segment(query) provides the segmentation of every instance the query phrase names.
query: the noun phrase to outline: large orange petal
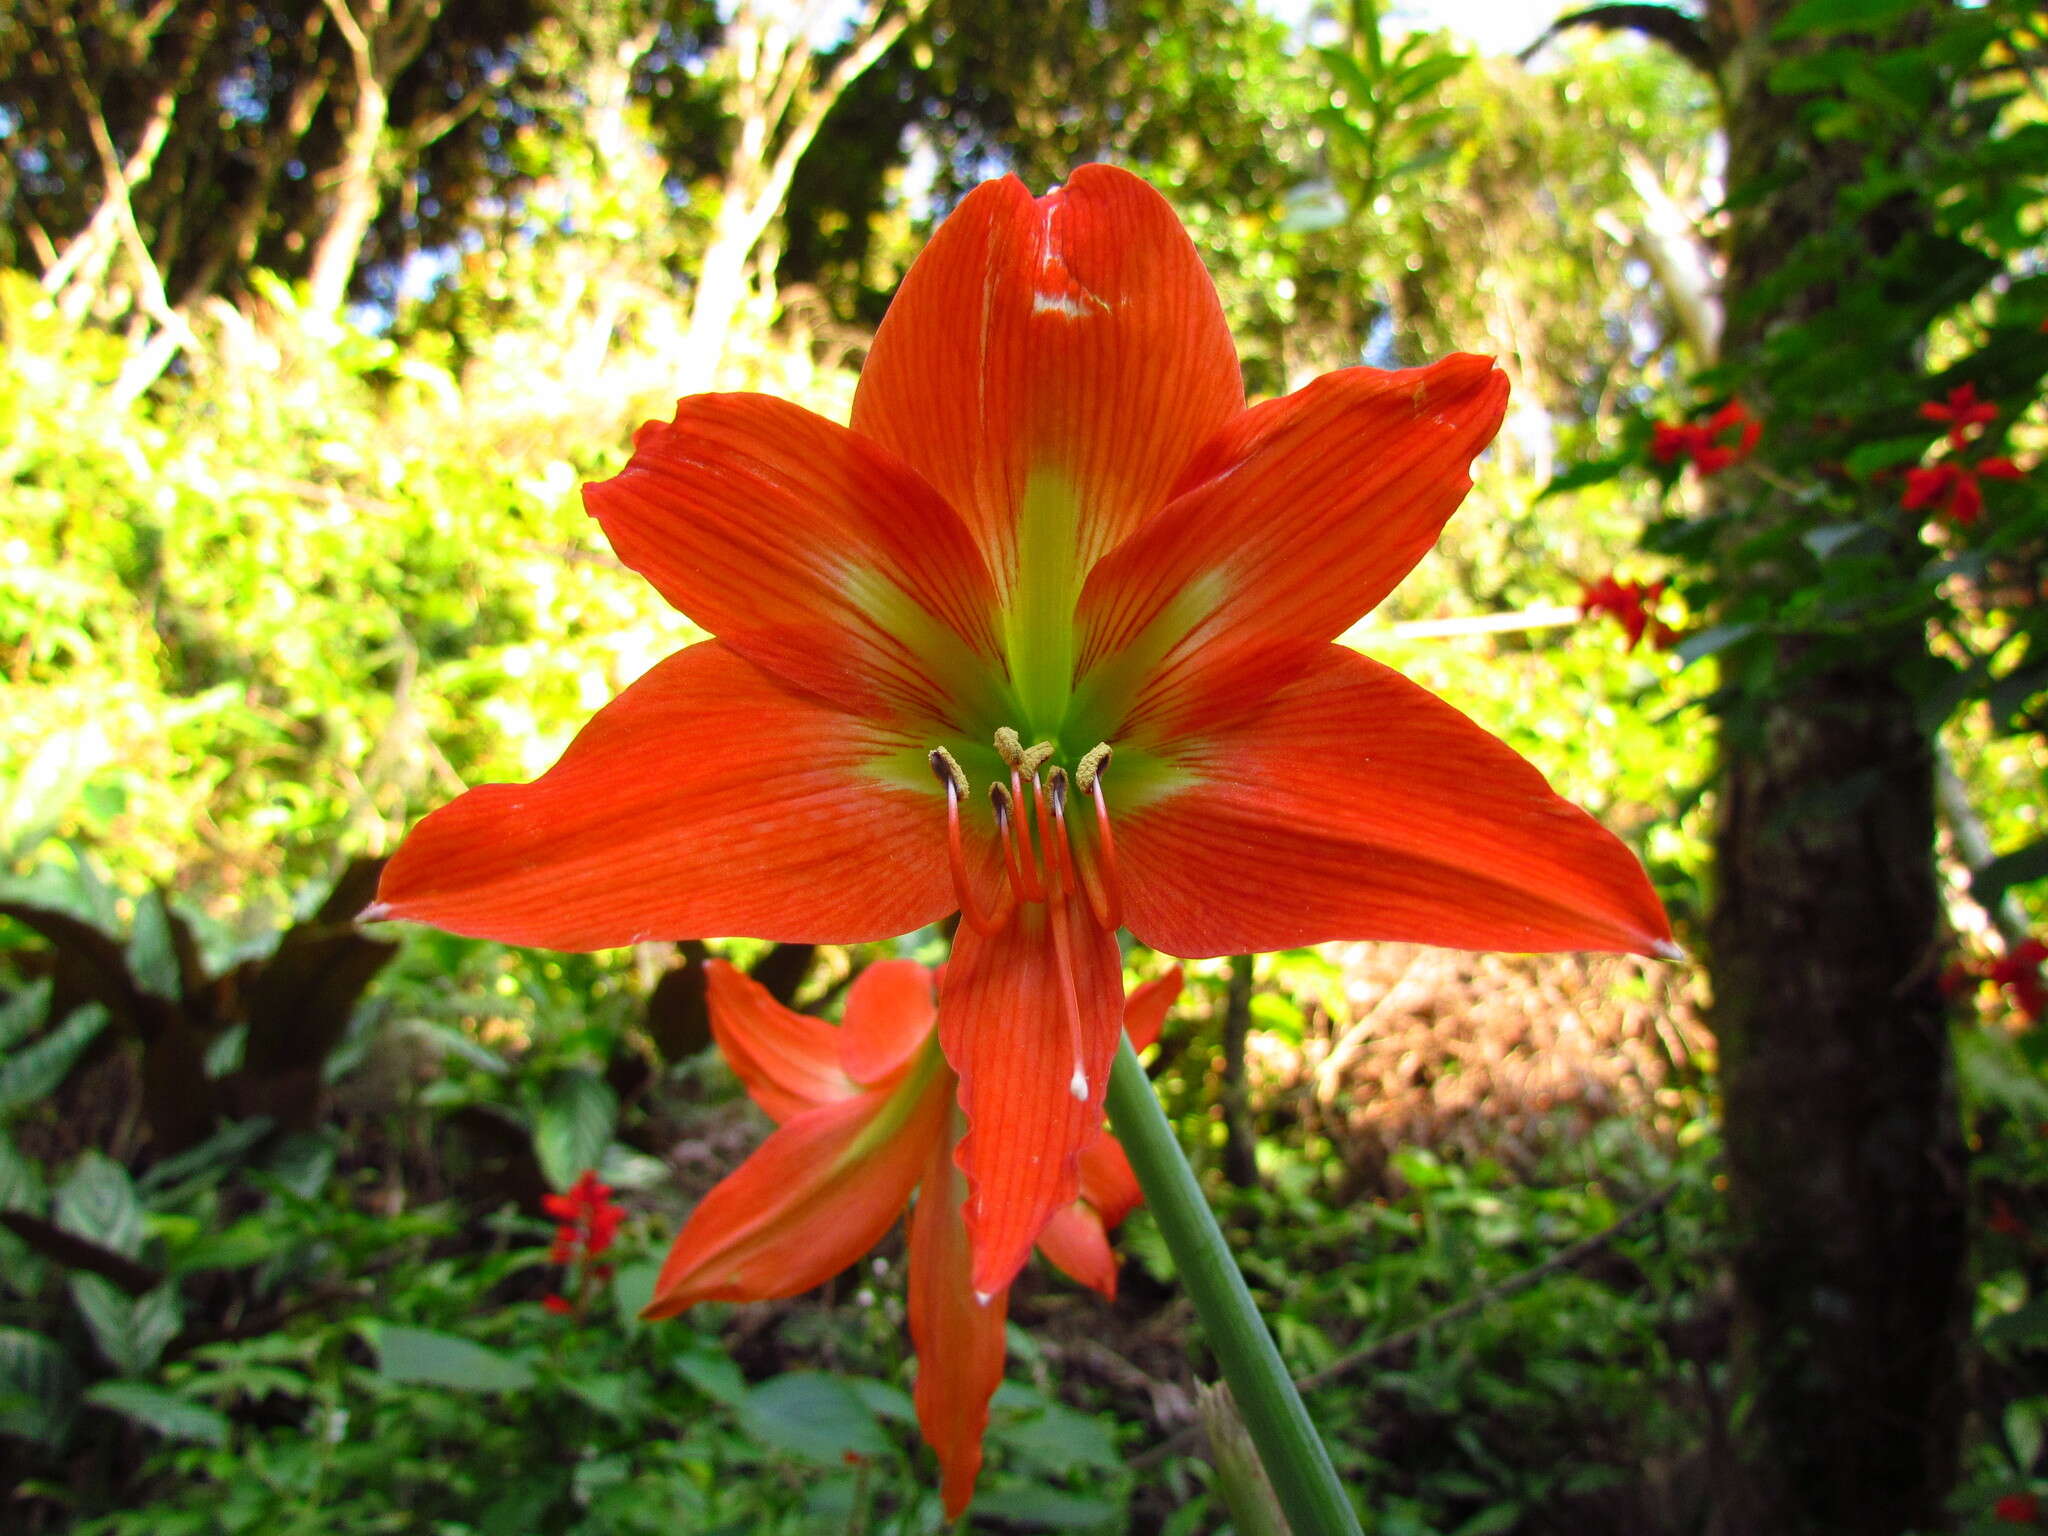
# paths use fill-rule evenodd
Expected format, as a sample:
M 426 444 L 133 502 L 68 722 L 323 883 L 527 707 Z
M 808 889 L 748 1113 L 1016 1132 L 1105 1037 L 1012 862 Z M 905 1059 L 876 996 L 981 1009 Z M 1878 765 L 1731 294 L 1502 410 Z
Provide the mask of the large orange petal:
M 840 1031 L 826 1021 L 788 1009 L 759 984 L 725 961 L 713 959 L 706 968 L 711 1029 L 722 1054 L 756 1103 L 779 1124 L 821 1105 L 856 1096 L 861 1089 L 840 1065 Z
M 871 1084 L 882 1081 L 905 1062 L 928 1040 L 935 1025 L 936 1010 L 931 971 L 912 960 L 884 960 L 868 967 L 855 979 L 848 993 L 838 1038 L 839 1060 L 845 1074 L 858 1083 Z
M 949 1520 L 958 1518 L 971 1499 L 980 1466 L 990 1399 L 1004 1376 L 1007 1287 L 979 1302 L 971 1286 L 972 1252 L 962 1212 L 966 1182 L 954 1164 L 949 1137 L 935 1147 L 911 1217 L 909 1252 L 909 1327 L 919 1363 L 913 1399 L 922 1431 L 937 1454 L 942 1468 L 941 1492 Z
M 1181 969 L 1176 966 L 1163 975 L 1150 979 L 1131 991 L 1124 1004 L 1124 1028 L 1135 1049 L 1141 1051 L 1157 1040 L 1167 1014 L 1179 995 L 1183 980 Z
M 967 519 L 1005 589 L 1014 570 L 1018 511 L 1033 476 L 1049 476 L 1082 508 L 1072 544 L 1082 570 L 1163 504 L 1171 484 L 1202 441 L 1243 408 L 1241 373 L 1213 285 L 1171 207 L 1143 181 L 1110 166 L 1078 168 L 1065 188 L 1034 200 L 1014 177 L 980 186 L 948 218 L 909 271 L 876 337 L 856 393 L 851 425 L 909 463 Z
M 961 519 L 922 479 L 879 445 L 792 404 L 759 394 L 693 396 L 678 402 L 673 423 L 649 423 L 637 433 L 633 458 L 618 477 L 586 486 L 585 499 L 623 561 L 652 581 L 669 601 L 745 656 L 794 685 L 858 713 L 887 712 L 927 720 L 951 720 L 963 709 L 985 716 L 992 705 L 994 591 L 986 567 Z
M 1386 667 L 1331 645 L 1303 677 L 1274 694 L 1267 705 L 1175 747 L 1178 787 L 1121 817 L 1117 830 L 1130 930 L 1149 946 L 1189 957 L 1274 950 L 1338 939 L 1399 940 L 1478 949 L 1668 952 L 1671 930 L 1635 855 L 1591 818 L 1553 793 L 1535 768 L 1454 709 Z
M 862 942 L 901 934 L 934 921 L 955 906 L 944 850 L 942 802 L 928 780 L 913 788 L 877 765 L 921 758 L 925 745 L 789 693 L 716 640 L 691 647 L 659 664 L 592 719 L 553 768 L 532 784 L 490 785 L 472 790 L 420 822 L 385 869 L 369 919 L 413 919 L 478 937 L 564 950 L 594 949 L 646 940 L 738 935 L 797 942 Z
M 1470 488 L 1469 465 L 1496 433 L 1506 406 L 1507 380 L 1484 358 L 1456 354 L 1428 368 L 1390 372 L 1360 367 L 1325 376 L 1293 395 L 1254 407 L 1203 446 L 1171 506 L 1092 570 L 1080 601 L 1081 672 L 1101 671 L 1082 686 L 1105 692 L 1096 709 L 1114 716 L 1118 701 L 1140 699 L 1117 736 L 1126 740 L 1155 715 L 1179 721 L 1193 708 L 1214 709 L 1216 683 L 1201 674 L 1281 647 L 1332 640 L 1378 603 L 1434 544 L 1443 525 Z
M 762 1300 L 796 1295 L 824 1282 L 870 1249 L 903 1210 L 951 1123 L 952 1108 L 941 1071 L 920 1080 L 907 1080 L 893 1092 L 873 1092 L 813 1109 L 788 1121 L 698 1205 L 665 1260 L 644 1316 L 659 1319 L 706 1300 Z
M 963 923 L 943 979 L 940 1006 L 940 1044 L 960 1078 L 960 1103 L 969 1124 L 956 1156 L 971 1188 L 965 1215 L 975 1248 L 974 1289 L 989 1295 L 1010 1284 L 1047 1219 L 1078 1195 L 1080 1150 L 1102 1125 L 1108 1074 L 1122 1025 L 1121 965 L 1114 936 L 1088 918 L 1083 903 L 1054 908 L 1026 903 L 997 935 L 985 938 Z M 1075 999 L 1069 1004 L 1060 959 L 1061 924 Z M 1076 1098 L 1077 1046 L 1083 1094 Z
M 1115 1299 L 1118 1268 L 1101 1216 L 1085 1201 L 1077 1201 L 1056 1212 L 1039 1235 L 1037 1246 L 1041 1255 L 1070 1278 L 1111 1300 Z
M 1109 1131 L 1099 1131 L 1083 1149 L 1080 1167 L 1080 1201 L 1091 1207 L 1100 1217 L 1104 1228 L 1113 1229 L 1142 1202 L 1142 1192 L 1124 1149 Z

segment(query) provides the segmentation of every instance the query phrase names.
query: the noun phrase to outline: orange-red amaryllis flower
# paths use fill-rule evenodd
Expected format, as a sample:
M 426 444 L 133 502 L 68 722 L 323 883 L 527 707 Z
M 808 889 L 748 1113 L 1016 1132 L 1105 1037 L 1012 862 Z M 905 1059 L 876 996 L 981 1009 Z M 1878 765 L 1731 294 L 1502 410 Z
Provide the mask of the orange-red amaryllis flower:
M 386 868 L 372 916 L 415 919 L 510 942 L 573 949 L 716 934 L 823 943 L 875 940 L 964 914 L 940 997 L 940 1043 L 959 1076 L 976 1288 L 1006 1286 L 1048 1220 L 1076 1196 L 1081 1151 L 1099 1127 L 1121 1010 L 1117 928 L 1170 955 L 1205 956 L 1366 937 L 1484 948 L 1657 951 L 1669 944 L 1667 919 L 1634 857 L 1506 746 L 1391 670 L 1333 643 L 1417 563 L 1468 489 L 1467 467 L 1500 425 L 1508 385 L 1486 359 L 1462 355 L 1406 372 L 1349 368 L 1250 409 L 1215 289 L 1167 203 L 1134 175 L 1090 165 L 1043 199 L 1009 178 L 970 193 L 910 270 L 869 351 L 848 428 L 757 394 L 696 395 L 639 433 L 629 466 L 585 495 L 619 555 L 715 636 L 662 662 L 600 713 L 538 782 L 477 788 L 424 820 Z
M 951 1518 L 965 1509 L 978 1473 L 989 1401 L 1003 1374 L 1007 1288 L 978 1300 L 971 1279 L 964 1182 L 954 1158 L 958 1130 L 957 1083 L 937 1043 L 931 972 L 911 961 L 882 961 L 855 979 L 839 1026 L 783 1008 L 766 990 L 721 960 L 707 967 L 711 1025 L 718 1044 L 754 1099 L 780 1126 L 742 1166 L 707 1195 L 684 1226 L 662 1268 L 646 1316 L 668 1317 L 704 1300 L 760 1300 L 796 1295 L 859 1260 L 911 1202 L 908 1289 L 910 1329 L 920 1363 L 913 1397 L 921 1428 L 941 1460 L 943 1501 Z M 1141 1199 L 1121 1146 L 1098 1123 L 1081 1155 L 1078 1198 L 1055 1214 L 1038 1241 L 1045 1256 L 1076 1279 L 1113 1298 L 1117 1269 L 1106 1235 Z M 1152 1041 L 1181 984 L 1177 972 L 1138 987 L 1124 1007 L 1124 1022 L 1136 1045 Z

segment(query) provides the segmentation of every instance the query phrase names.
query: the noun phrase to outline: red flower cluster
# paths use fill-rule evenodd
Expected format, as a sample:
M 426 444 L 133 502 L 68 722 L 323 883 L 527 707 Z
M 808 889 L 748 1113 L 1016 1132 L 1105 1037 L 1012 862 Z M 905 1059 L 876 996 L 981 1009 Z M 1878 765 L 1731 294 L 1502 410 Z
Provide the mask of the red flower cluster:
M 1978 399 L 1974 384 L 1966 383 L 1950 390 L 1945 401 L 1929 401 L 1920 406 L 1919 413 L 1924 419 L 1948 425 L 1948 440 L 1952 448 L 1960 450 L 1970 438 L 1973 428 L 1987 425 L 1998 417 L 1999 411 L 1995 405 Z
M 1953 457 L 1908 470 L 1903 505 L 1908 512 L 1932 507 L 1960 526 L 1973 525 L 1981 515 L 1984 503 L 1980 478 L 2018 480 L 2025 473 L 2007 456 L 1982 457 L 1973 466 Z M 1924 419 L 1947 425 L 1946 441 L 1952 454 L 1959 455 L 1973 437 L 2000 415 L 1997 406 L 1979 399 L 1974 384 L 1966 383 L 1949 390 L 1945 400 L 1924 402 L 1918 411 Z
M 1979 477 L 2013 480 L 2021 479 L 2024 472 L 2008 457 L 1988 457 L 1971 466 L 1952 459 L 1908 470 L 1903 507 L 1909 511 L 1932 507 L 1959 525 L 1967 526 L 1976 523 L 1984 506 Z
M 1676 632 L 1668 625 L 1654 617 L 1654 608 L 1666 585 L 1664 580 L 1648 583 L 1619 581 L 1611 573 L 1582 587 L 1579 606 L 1583 618 L 1601 612 L 1612 615 L 1628 636 L 1628 649 L 1632 651 L 1647 634 L 1654 648 L 1666 649 L 1676 640 Z
M 2048 1010 L 2048 981 L 2044 981 L 2042 966 L 2048 959 L 2048 945 L 2037 939 L 2029 938 L 2013 946 L 2003 955 L 1979 966 L 1965 960 L 1954 961 L 1943 974 L 1943 990 L 1952 996 L 1977 983 L 1988 983 L 2008 991 L 2015 1006 L 2031 1021 L 2038 1021 Z
M 1701 424 L 1654 423 L 1651 453 L 1656 462 L 1667 464 L 1688 459 L 1702 476 L 1713 475 L 1750 457 L 1761 437 L 1762 425 L 1740 401 L 1731 401 Z
M 2000 1521 L 2016 1525 L 2033 1525 L 2039 1523 L 2041 1514 L 2041 1502 L 2038 1496 L 2032 1493 L 2017 1493 L 2004 1496 L 1997 1500 L 1993 1507 L 1993 1515 Z
M 558 1222 L 550 1253 L 550 1263 L 562 1266 L 577 1266 L 582 1271 L 578 1282 L 608 1280 L 611 1266 L 593 1263 L 612 1246 L 626 1213 L 624 1208 L 611 1200 L 612 1189 L 600 1181 L 595 1171 L 585 1170 L 566 1194 L 549 1194 L 543 1197 L 543 1210 Z M 568 1314 L 576 1309 L 569 1299 L 560 1294 L 550 1294 L 542 1303 L 551 1313 Z

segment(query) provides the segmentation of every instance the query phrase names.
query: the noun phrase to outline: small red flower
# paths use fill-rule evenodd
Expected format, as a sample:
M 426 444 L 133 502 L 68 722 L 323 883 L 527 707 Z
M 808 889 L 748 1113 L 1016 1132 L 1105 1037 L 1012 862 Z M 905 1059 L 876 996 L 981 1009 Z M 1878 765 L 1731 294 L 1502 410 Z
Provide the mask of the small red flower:
M 581 1271 L 576 1289 L 580 1299 L 586 1284 L 606 1282 L 611 1275 L 611 1266 L 592 1262 L 612 1246 L 627 1212 L 610 1199 L 612 1192 L 591 1169 L 583 1172 L 566 1193 L 543 1195 L 542 1209 L 558 1222 L 549 1252 L 549 1263 Z M 551 1312 L 562 1314 L 576 1310 L 571 1301 L 553 1294 L 542 1303 Z
M 1993 1507 L 1993 1514 L 1998 1520 L 2015 1525 L 2039 1524 L 2041 1509 L 2041 1502 L 2037 1495 L 2027 1492 L 2006 1495 L 1997 1500 Z
M 562 1295 L 551 1293 L 543 1299 L 543 1306 L 548 1312 L 558 1315 L 570 1315 L 574 1309 L 572 1303 Z
M 1713 475 L 1749 457 L 1760 439 L 1762 426 L 1740 401 L 1729 401 L 1702 424 L 1654 423 L 1651 450 L 1652 458 L 1664 465 L 1688 459 L 1701 475 Z
M 1654 647 L 1667 648 L 1675 639 L 1675 631 L 1654 618 L 1653 610 L 1666 585 L 1662 580 L 1653 583 L 1623 582 L 1609 574 L 1583 587 L 1579 605 L 1582 617 L 1604 612 L 1613 616 L 1628 636 L 1628 649 L 1632 651 L 1648 632 Z
M 1903 505 L 1908 512 L 1932 507 L 1960 526 L 1970 526 L 1980 518 L 1984 503 L 1980 477 L 2009 480 L 2020 480 L 2025 472 L 2008 457 L 1992 457 L 1978 461 L 1973 467 L 1953 458 L 1908 470 Z
M 2015 1005 L 2031 1020 L 2039 1020 L 2048 1009 L 2048 983 L 2043 983 L 2042 966 L 2048 959 L 2048 946 L 2036 939 L 2029 938 L 2015 946 L 1986 969 L 1984 978 L 2009 991 Z
M 1665 464 L 1691 459 L 1698 450 L 1705 445 L 1705 437 L 1701 428 L 1693 425 L 1658 421 L 1653 424 L 1651 454 L 1656 463 Z
M 1927 420 L 1948 425 L 1948 441 L 1953 448 L 1960 450 L 1970 438 L 1971 429 L 1986 425 L 1997 418 L 1999 411 L 1995 405 L 1978 399 L 1974 384 L 1966 383 L 1949 390 L 1945 402 L 1937 401 L 1922 403 L 1918 413 Z
M 1701 443 L 1692 455 L 1695 468 L 1703 476 L 1713 475 L 1748 458 L 1760 441 L 1762 425 L 1740 401 L 1731 401 L 1710 417 L 1701 430 Z

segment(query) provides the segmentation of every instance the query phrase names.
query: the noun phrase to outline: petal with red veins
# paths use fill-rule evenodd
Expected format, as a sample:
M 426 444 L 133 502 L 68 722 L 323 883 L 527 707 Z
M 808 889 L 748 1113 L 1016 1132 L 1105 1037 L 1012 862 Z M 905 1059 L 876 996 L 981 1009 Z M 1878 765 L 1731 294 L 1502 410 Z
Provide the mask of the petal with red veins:
M 1078 1201 L 1056 1212 L 1039 1236 L 1037 1247 L 1044 1257 L 1072 1279 L 1113 1301 L 1116 1293 L 1117 1262 L 1107 1238 L 1102 1218 L 1086 1202 Z
M 1534 766 L 1451 707 L 1389 669 L 1341 647 L 1329 646 L 1319 664 L 1274 693 L 1267 706 L 1176 746 L 1177 786 L 1120 816 L 1117 829 L 1129 928 L 1143 943 L 1169 953 L 1198 956 L 1277 950 L 1337 939 L 1396 940 L 1475 949 L 1669 952 L 1669 923 L 1635 855 L 1590 817 L 1552 792 Z
M 851 426 L 892 450 L 937 489 L 971 524 L 1001 588 L 1009 588 L 1017 553 L 1016 525 L 1028 483 L 1045 474 L 1069 490 L 1080 513 L 1070 541 L 1081 570 L 1164 504 L 1170 486 L 1197 446 L 1243 408 L 1241 373 L 1213 283 L 1170 205 L 1143 181 L 1111 166 L 1078 168 L 1066 186 L 1035 200 L 1015 178 L 984 184 L 964 199 L 912 265 L 876 336 L 855 395 Z
M 1157 1041 L 1167 1014 L 1179 996 L 1183 979 L 1178 966 L 1164 974 L 1146 981 L 1130 992 L 1124 1006 L 1124 1028 L 1135 1050 L 1141 1051 Z
M 794 1296 L 819 1285 L 866 1253 L 902 1212 L 951 1122 L 952 1108 L 940 1073 L 924 1081 L 906 1082 L 892 1093 L 871 1092 L 806 1112 L 783 1125 L 696 1207 L 663 1264 L 644 1317 L 665 1318 L 705 1300 L 751 1301 Z
M 961 519 L 930 486 L 884 448 L 797 406 L 760 394 L 694 396 L 678 402 L 674 421 L 641 427 L 631 461 L 617 477 L 585 487 L 585 501 L 625 563 L 648 578 L 671 603 L 751 660 L 797 687 L 860 714 L 890 713 L 933 721 L 988 710 L 992 700 L 994 591 L 985 565 Z
M 826 1021 L 785 1008 L 762 986 L 723 960 L 713 959 L 705 966 L 711 1028 L 721 1053 L 756 1103 L 779 1124 L 823 1104 L 856 1096 L 861 1089 L 840 1065 L 840 1032 Z
M 1293 395 L 1252 408 L 1203 447 L 1171 505 L 1091 571 L 1079 603 L 1081 692 L 1105 716 L 1135 699 L 1114 739 L 1128 740 L 1150 716 L 1181 723 L 1197 705 L 1214 709 L 1217 683 L 1203 674 L 1261 666 L 1264 652 L 1334 639 L 1380 601 L 1431 547 L 1470 487 L 1469 464 L 1496 434 L 1505 409 L 1507 380 L 1486 358 L 1457 354 L 1427 368 L 1390 372 L 1359 367 L 1325 376 Z
M 989 1295 L 1010 1284 L 1051 1214 L 1077 1198 L 1080 1150 L 1102 1125 L 1108 1074 L 1122 1026 L 1121 964 L 1113 935 L 1087 918 L 1080 903 L 1019 906 L 1007 926 L 989 938 L 962 924 L 942 984 L 939 1015 L 941 1047 L 960 1078 L 960 1103 L 969 1123 L 956 1157 L 970 1184 L 965 1217 L 975 1246 L 974 1288 Z M 1059 953 L 1063 941 L 1073 981 L 1073 1001 L 1069 1002 Z M 1077 1043 L 1085 1096 L 1074 1096 Z
M 949 1519 L 958 1519 L 971 1499 L 981 1463 L 989 1403 L 1003 1376 L 1008 1291 L 1002 1288 L 984 1303 L 976 1299 L 971 1282 L 972 1250 L 962 1213 L 966 1182 L 954 1165 L 949 1137 L 934 1148 L 911 1218 L 909 1244 L 909 1327 L 919 1364 L 913 1395 L 921 1430 L 938 1455 L 942 1471 L 941 1493 Z
M 475 788 L 420 822 L 383 872 L 376 902 L 363 917 L 425 921 L 458 933 L 562 950 L 588 950 L 648 940 L 737 935 L 796 942 L 863 942 L 899 935 L 936 920 L 955 907 L 944 849 L 942 799 L 928 779 L 912 788 L 899 764 L 920 761 L 925 744 L 793 695 L 716 640 L 666 658 L 599 713 L 548 772 L 535 782 Z
M 846 1076 L 864 1085 L 880 1082 L 911 1059 L 933 1032 L 936 1012 L 931 971 L 913 960 L 901 959 L 881 961 L 864 969 L 849 988 L 838 1038 L 839 1060 Z

